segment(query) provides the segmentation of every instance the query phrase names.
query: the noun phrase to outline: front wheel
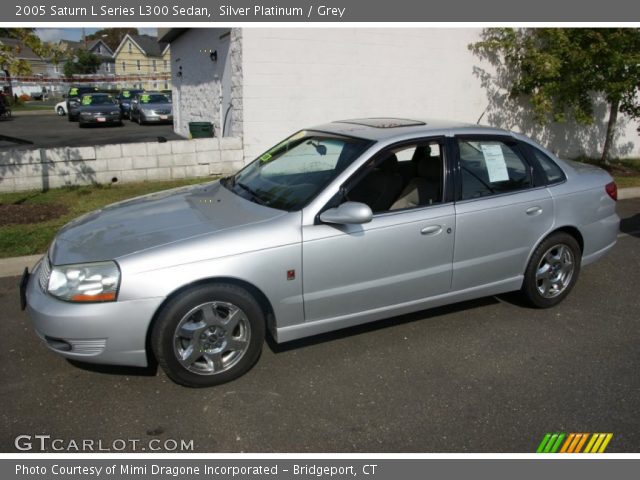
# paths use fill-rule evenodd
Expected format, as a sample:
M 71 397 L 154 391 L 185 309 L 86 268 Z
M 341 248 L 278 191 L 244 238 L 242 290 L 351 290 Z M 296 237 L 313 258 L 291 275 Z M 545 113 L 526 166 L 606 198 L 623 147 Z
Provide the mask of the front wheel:
M 65 114 L 64 108 L 63 107 L 59 107 L 58 106 L 57 111 L 58 116 L 64 116 Z
M 207 387 L 225 383 L 246 373 L 256 362 L 261 352 L 265 334 L 265 316 L 259 304 L 251 294 L 238 286 L 226 284 L 210 284 L 191 288 L 169 302 L 161 311 L 151 333 L 151 346 L 158 362 L 169 377 L 178 384 L 190 387 Z
M 537 308 L 548 308 L 559 304 L 569 293 L 575 284 L 580 271 L 581 253 L 580 247 L 574 237 L 566 233 L 560 232 L 551 235 L 540 244 L 534 252 L 527 267 L 521 292 L 528 303 Z

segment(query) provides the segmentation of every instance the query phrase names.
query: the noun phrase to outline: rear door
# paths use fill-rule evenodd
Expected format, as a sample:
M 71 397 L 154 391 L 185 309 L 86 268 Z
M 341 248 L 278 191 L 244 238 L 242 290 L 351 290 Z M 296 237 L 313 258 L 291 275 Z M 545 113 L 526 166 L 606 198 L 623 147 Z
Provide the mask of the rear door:
M 552 199 L 545 186 L 539 184 L 538 178 L 517 141 L 510 136 L 456 136 L 454 148 L 457 152 L 456 181 L 456 233 L 453 264 L 453 290 L 456 291 L 503 283 L 512 285 L 523 276 L 529 254 L 536 243 L 553 225 L 554 216 Z

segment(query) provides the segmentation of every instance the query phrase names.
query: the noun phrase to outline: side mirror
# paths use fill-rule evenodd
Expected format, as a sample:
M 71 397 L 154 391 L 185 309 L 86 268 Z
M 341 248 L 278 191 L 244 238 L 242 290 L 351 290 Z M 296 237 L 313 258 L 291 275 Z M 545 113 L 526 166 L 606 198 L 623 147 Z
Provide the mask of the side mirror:
M 362 224 L 370 222 L 373 214 L 371 209 L 367 204 L 356 202 L 345 202 L 336 208 L 332 208 L 325 211 L 320 215 L 320 220 L 325 223 L 342 224 Z

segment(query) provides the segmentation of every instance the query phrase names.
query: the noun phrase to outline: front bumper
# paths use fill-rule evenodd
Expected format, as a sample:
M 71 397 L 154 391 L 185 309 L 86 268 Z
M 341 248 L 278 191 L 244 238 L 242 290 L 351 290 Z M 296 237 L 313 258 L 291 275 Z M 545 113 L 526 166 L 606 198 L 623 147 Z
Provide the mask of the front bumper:
M 98 125 L 103 124 L 116 124 L 121 122 L 122 120 L 120 115 L 114 115 L 88 116 L 80 114 L 79 119 L 81 123 L 86 124 L 94 124 Z
M 141 112 L 141 114 L 145 122 L 152 123 L 173 123 L 173 114 L 157 114 L 153 113 Z
M 63 356 L 75 360 L 93 363 L 144 367 L 148 365 L 146 346 L 147 333 L 151 320 L 163 300 L 161 297 L 136 300 L 86 304 L 77 304 L 58 300 L 43 292 L 38 282 L 40 263 L 29 277 L 26 287 L 26 309 L 33 323 L 37 334 L 50 349 Z

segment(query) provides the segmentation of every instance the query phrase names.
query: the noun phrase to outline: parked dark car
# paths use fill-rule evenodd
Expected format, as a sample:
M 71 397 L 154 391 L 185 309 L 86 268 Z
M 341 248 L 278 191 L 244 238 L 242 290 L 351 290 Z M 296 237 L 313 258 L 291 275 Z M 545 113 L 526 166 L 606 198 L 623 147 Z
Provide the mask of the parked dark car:
M 91 86 L 71 86 L 67 94 L 67 107 L 68 121 L 72 122 L 74 121 L 78 121 L 79 115 L 79 110 L 81 97 L 85 94 L 94 93 L 98 91 L 97 87 Z
M 171 98 L 161 92 L 144 92 L 136 95 L 131 103 L 130 116 L 131 122 L 136 121 L 141 125 L 147 123 L 173 123 L 172 106 Z
M 145 91 L 141 89 L 122 89 L 119 93 L 117 98 L 119 103 L 122 115 L 122 118 L 129 118 L 130 112 L 131 100 L 138 94 Z
M 120 108 L 116 99 L 110 95 L 105 93 L 95 93 L 91 94 L 86 94 L 81 97 L 80 106 L 78 110 L 79 122 L 79 126 L 83 127 L 90 124 L 100 125 L 113 124 L 117 124 L 122 125 L 122 120 Z

